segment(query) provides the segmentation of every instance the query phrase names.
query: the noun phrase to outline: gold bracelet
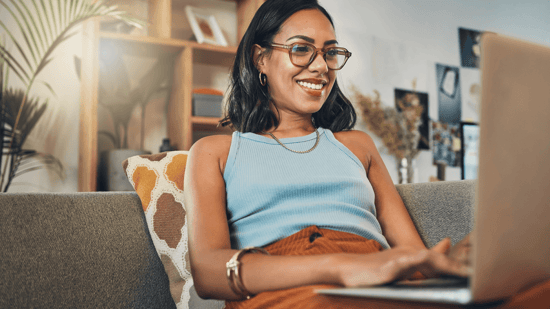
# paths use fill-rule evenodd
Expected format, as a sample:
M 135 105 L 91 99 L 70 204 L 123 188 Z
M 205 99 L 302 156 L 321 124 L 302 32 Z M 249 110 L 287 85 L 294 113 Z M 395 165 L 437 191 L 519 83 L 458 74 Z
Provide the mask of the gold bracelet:
M 240 265 L 241 264 L 240 259 L 244 254 L 249 253 L 258 253 L 258 252 L 269 255 L 269 254 L 265 249 L 256 247 L 247 247 L 242 249 L 235 253 L 231 259 L 226 263 L 226 273 L 229 284 L 234 293 L 242 296 L 249 300 L 253 296 L 243 285 L 239 271 Z

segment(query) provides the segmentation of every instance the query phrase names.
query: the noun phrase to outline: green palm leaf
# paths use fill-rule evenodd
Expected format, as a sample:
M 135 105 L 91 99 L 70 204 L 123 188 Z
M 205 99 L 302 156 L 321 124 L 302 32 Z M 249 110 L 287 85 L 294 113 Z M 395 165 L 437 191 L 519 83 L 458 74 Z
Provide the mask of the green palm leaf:
M 15 52 L 11 53 L 6 47 L 5 43 L 0 41 L 0 99 L 2 106 L 0 135 L 3 149 L 0 163 L 2 172 L 0 178 L 0 190 L 5 191 L 11 182 L 12 178 L 24 172 L 33 171 L 34 167 L 26 168 L 17 174 L 17 169 L 25 158 L 40 157 L 43 163 L 49 164 L 56 161 L 48 157 L 22 150 L 22 145 L 46 109 L 46 104 L 39 105 L 36 100 L 29 100 L 28 95 L 30 90 L 40 73 L 52 60 L 53 51 L 62 43 L 77 33 L 71 31 L 76 25 L 89 18 L 99 16 L 110 16 L 124 21 L 139 28 L 145 24 L 141 21 L 127 16 L 122 12 L 116 10 L 116 6 L 104 6 L 101 0 L 91 4 L 89 0 L 22 0 L 0 0 L 0 9 L 5 9 L 17 26 L 13 29 L 8 28 L 4 22 L 0 21 L 0 29 L 4 31 L 15 48 Z M 7 102 L 6 95 L 13 95 L 6 89 L 7 72 L 11 70 L 23 82 L 25 90 L 17 94 L 21 101 L 15 111 L 12 104 Z M 45 83 L 48 89 L 55 95 L 51 86 Z M 6 172 L 8 176 L 7 186 L 4 186 Z M 18 41 L 16 37 L 23 38 Z
M 0 0 L 0 6 L 3 6 L 18 26 L 18 30 L 24 42 L 19 42 L 15 39 L 14 32 L 7 27 L 4 23 L 0 21 L 0 27 L 2 27 L 16 47 L 18 53 L 13 55 L 3 48 L 0 54 L 10 68 L 16 72 L 28 89 L 42 70 L 51 60 L 50 55 L 60 44 L 75 34 L 69 32 L 74 26 L 91 17 L 100 16 L 108 16 L 122 20 L 134 26 L 140 27 L 144 24 L 137 19 L 126 16 L 121 12 L 116 10 L 116 6 L 105 7 L 100 0 L 92 5 L 88 0 L 58 0 L 56 6 L 53 1 L 31 0 L 32 6 L 27 5 L 25 0 Z M 19 58 L 23 59 L 24 65 L 15 60 Z
M 26 104 L 22 106 L 22 101 L 25 96 L 23 90 L 14 90 L 10 88 L 3 94 L 2 101 L 2 116 L 5 132 L 9 132 L 8 139 L 4 138 L 4 148 L 10 144 L 16 149 L 22 147 L 28 136 L 46 110 L 47 106 L 47 103 L 39 103 L 38 99 L 32 98 L 27 99 Z M 19 113 L 20 117 L 20 125 L 14 131 L 16 118 Z

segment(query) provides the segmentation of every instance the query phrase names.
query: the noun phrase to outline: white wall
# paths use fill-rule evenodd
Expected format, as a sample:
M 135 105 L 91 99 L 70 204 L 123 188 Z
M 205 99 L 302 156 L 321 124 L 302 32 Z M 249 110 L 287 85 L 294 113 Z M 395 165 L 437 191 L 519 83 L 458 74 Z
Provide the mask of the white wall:
M 399 0 L 386 1 L 374 0 L 350 0 L 344 1 L 318 0 L 333 17 L 338 38 L 340 45 L 352 50 L 353 55 L 339 74 L 339 83 L 347 90 L 353 84 L 364 94 L 371 94 L 376 88 L 381 94 L 383 103 L 389 106 L 394 105 L 393 88 L 411 89 L 412 78 L 418 78 L 417 90 L 429 94 L 429 114 L 431 119 L 438 120 L 437 97 L 435 71 L 435 62 L 460 67 L 460 56 L 458 34 L 459 27 L 481 31 L 491 31 L 550 46 L 550 1 L 542 0 L 517 1 L 511 0 L 490 1 L 470 0 L 425 0 L 421 1 Z M 418 172 L 416 176 L 418 182 L 428 182 L 430 176 L 436 176 L 436 167 L 432 165 L 432 154 L 428 151 L 421 151 L 416 161 Z M 466 87 L 462 87 L 463 119 L 477 120 L 475 112 L 470 111 L 465 106 L 467 98 Z M 393 179 L 397 181 L 396 165 L 393 158 L 382 151 L 383 158 Z M 460 168 L 446 168 L 446 180 L 458 180 L 461 176 Z M 460 68 L 462 78 L 479 79 L 479 70 Z M 395 70 L 395 75 L 382 76 L 373 74 L 375 67 L 384 67 L 390 71 Z M 359 120 L 357 128 L 367 131 L 363 123 Z M 380 52 L 394 52 L 394 55 L 381 55 Z M 379 139 L 373 136 L 378 146 L 383 145 Z M 387 63 L 393 60 L 397 63 Z
M 15 178 L 8 192 L 72 192 L 77 191 L 78 168 L 78 140 L 79 118 L 80 83 L 74 67 L 73 56 L 81 57 L 82 51 L 82 41 L 81 28 L 77 26 L 75 35 L 60 45 L 52 55 L 52 61 L 38 76 L 30 92 L 30 97 L 38 97 L 40 103 L 48 102 L 48 107 L 45 113 L 26 141 L 24 148 L 54 155 L 62 163 L 64 170 L 61 177 L 47 169 L 41 169 Z M 5 8 L 0 6 L 0 18 L 12 32 L 19 42 L 23 41 L 15 23 Z M 8 85 L 16 89 L 23 89 L 23 84 L 14 74 L 10 74 Z M 7 44 L 7 49 L 14 54 L 18 54 L 15 47 L 1 28 L 0 35 Z M 54 91 L 55 95 L 46 87 L 44 83 L 51 85 Z
M 369 1 L 359 0 L 319 0 L 333 16 L 341 45 L 347 47 L 353 52 L 353 56 L 338 76 L 345 89 L 354 84 L 364 93 L 371 93 L 373 89 L 379 90 L 385 103 L 393 103 L 393 87 L 410 88 L 410 81 L 415 77 L 419 78 L 418 90 L 428 92 L 430 96 L 430 117 L 437 120 L 437 107 L 435 87 L 435 62 L 459 66 L 458 27 L 499 32 L 550 46 L 550 1 L 544 0 L 515 1 L 509 0 L 492 1 L 468 0 L 417 0 Z M 54 60 L 40 77 L 55 88 L 58 97 L 51 96 L 45 87 L 38 85 L 33 94 L 50 98 L 51 117 L 46 117 L 39 129 L 34 132 L 26 147 L 54 154 L 65 166 L 66 177 L 61 179 L 45 170 L 28 174 L 10 188 L 10 192 L 47 191 L 67 192 L 76 191 L 78 172 L 78 148 L 79 82 L 74 70 L 73 56 L 82 56 L 82 36 L 78 34 L 62 45 L 55 55 Z M 375 41 L 383 45 L 402 47 L 404 63 L 413 65 L 398 68 L 403 74 L 394 79 L 394 84 L 377 83 L 372 73 L 373 45 Z M 428 181 L 430 175 L 435 176 L 436 170 L 431 163 L 431 152 L 424 152 L 418 158 L 418 182 Z M 393 179 L 397 179 L 395 164 L 390 156 L 384 155 L 384 159 Z M 460 170 L 447 168 L 447 180 L 460 179 Z M 10 21 L 4 8 L 0 8 L 0 19 L 10 27 Z M 16 85 L 15 77 L 11 77 L 12 85 Z

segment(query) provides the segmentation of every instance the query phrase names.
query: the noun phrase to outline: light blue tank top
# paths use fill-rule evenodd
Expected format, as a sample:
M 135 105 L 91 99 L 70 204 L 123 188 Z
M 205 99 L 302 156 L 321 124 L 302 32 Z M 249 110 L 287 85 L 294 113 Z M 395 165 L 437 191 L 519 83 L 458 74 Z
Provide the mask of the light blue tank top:
M 314 225 L 323 228 L 352 233 L 378 241 L 385 249 L 390 247 L 382 234 L 380 225 L 376 218 L 373 189 L 367 177 L 364 167 L 358 158 L 346 147 L 336 139 L 330 130 L 319 128 L 320 138 L 319 144 L 313 151 L 303 154 L 294 153 L 284 148 L 271 138 L 252 133 L 234 132 L 224 174 L 227 196 L 227 213 L 232 249 L 238 249 L 250 246 L 262 247 L 291 235 L 309 226 Z M 310 149 L 315 144 L 316 134 L 314 132 L 306 136 L 280 139 L 282 143 L 294 150 L 302 151 Z

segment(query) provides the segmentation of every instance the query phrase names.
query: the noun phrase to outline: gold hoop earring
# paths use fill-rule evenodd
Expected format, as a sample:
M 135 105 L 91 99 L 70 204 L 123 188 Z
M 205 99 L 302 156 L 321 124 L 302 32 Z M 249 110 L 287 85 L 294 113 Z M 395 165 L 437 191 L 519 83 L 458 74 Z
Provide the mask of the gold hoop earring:
M 267 82 L 267 76 L 261 72 L 260 71 L 259 76 L 260 83 L 262 86 L 266 86 Z

